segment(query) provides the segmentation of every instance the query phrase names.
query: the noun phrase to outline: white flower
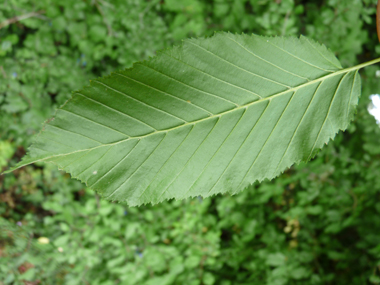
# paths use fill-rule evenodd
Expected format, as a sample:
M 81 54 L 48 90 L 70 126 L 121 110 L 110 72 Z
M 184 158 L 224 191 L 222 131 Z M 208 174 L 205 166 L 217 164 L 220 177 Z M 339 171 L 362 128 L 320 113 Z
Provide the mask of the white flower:
M 46 237 L 39 237 L 38 239 L 38 243 L 43 244 L 48 244 L 50 242 L 48 238 Z

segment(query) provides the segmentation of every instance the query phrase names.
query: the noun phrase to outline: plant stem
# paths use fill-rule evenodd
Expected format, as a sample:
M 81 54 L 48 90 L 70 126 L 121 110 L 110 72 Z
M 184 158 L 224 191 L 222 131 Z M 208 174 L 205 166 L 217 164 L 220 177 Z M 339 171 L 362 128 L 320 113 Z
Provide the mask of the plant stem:
M 377 5 L 376 21 L 376 24 L 378 39 L 380 43 L 380 0 L 378 0 Z
M 5 27 L 11 24 L 27 19 L 33 17 L 35 17 L 42 16 L 40 15 L 46 12 L 44 10 L 40 10 L 42 11 L 28 13 L 23 15 L 17 16 L 10 19 L 5 20 L 4 22 L 0 23 L 0 29 Z
M 375 64 L 380 62 L 380 58 L 376 58 L 378 59 L 374 59 L 370 61 L 360 64 L 350 68 L 345 69 L 345 71 L 357 70 L 365 67 L 368 66 Z

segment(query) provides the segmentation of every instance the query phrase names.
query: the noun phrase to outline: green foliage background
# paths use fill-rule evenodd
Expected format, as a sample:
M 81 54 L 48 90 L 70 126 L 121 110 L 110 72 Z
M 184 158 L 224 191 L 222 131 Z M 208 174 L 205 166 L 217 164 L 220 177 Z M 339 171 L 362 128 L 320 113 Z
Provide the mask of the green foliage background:
M 0 284 L 223 284 L 380 284 L 380 128 L 367 110 L 370 94 L 379 93 L 380 85 L 376 76 L 377 66 L 362 69 L 363 91 L 355 121 L 345 133 L 341 133 L 310 163 L 295 166 L 275 180 L 253 185 L 235 197 L 221 195 L 204 200 L 200 198 L 166 202 L 158 205 L 133 208 L 100 200 L 93 191 L 49 165 L 28 166 L 0 178 Z M 36 12 L 35 16 L 0 28 L 0 168 L 12 165 L 22 157 L 33 136 L 53 111 L 70 97 L 70 92 L 83 86 L 88 79 L 105 75 L 112 71 L 129 67 L 133 62 L 146 59 L 157 51 L 188 37 L 210 35 L 219 30 L 267 35 L 305 35 L 323 43 L 334 51 L 345 67 L 377 57 L 380 53 L 375 26 L 375 0 L 336 0 L 314 1 L 278 0 L 185 0 L 181 1 L 97 0 L 88 1 L 66 0 L 6 0 L 0 7 L 0 24 L 16 16 Z M 48 237 L 49 244 L 38 244 L 38 237 Z

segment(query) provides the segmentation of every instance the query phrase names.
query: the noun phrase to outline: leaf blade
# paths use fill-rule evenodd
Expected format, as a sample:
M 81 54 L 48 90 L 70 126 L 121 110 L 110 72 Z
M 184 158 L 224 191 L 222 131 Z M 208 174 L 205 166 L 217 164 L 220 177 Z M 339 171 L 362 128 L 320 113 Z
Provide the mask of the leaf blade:
M 335 56 L 324 47 L 303 37 L 299 39 L 267 38 L 221 33 L 209 39 L 193 39 L 185 41 L 183 46 L 161 52 L 157 57 L 110 76 L 92 81 L 90 86 L 73 94 L 73 98 L 58 110 L 53 121 L 46 124 L 27 156 L 16 168 L 39 160 L 54 163 L 98 192 L 107 199 L 125 201 L 132 205 L 198 195 L 207 196 L 222 192 L 237 192 L 256 180 L 271 179 L 293 164 L 313 157 L 318 149 L 341 129 L 345 129 L 352 118 L 360 91 L 360 78 L 357 74 L 358 68 L 342 69 Z

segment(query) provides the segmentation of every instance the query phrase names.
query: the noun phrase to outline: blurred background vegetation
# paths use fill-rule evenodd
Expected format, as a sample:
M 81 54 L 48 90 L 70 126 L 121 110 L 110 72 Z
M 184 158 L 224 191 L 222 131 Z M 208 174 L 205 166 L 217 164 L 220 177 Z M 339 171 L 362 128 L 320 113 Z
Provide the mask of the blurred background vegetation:
M 380 93 L 380 85 L 376 73 L 379 67 L 371 66 L 361 71 L 363 82 L 363 91 L 354 123 L 325 147 L 311 163 L 294 166 L 277 179 L 254 185 L 234 196 L 222 195 L 207 199 L 198 198 L 133 208 L 124 205 L 103 201 L 91 190 L 50 165 L 40 164 L 29 166 L 0 177 L 0 284 L 89 284 L 93 285 L 130 284 L 164 285 L 169 284 L 223 284 L 380 284 L 380 128 L 367 110 L 369 94 Z M 3 0 L 0 6 L 0 166 L 3 170 L 19 161 L 44 121 L 54 114 L 54 110 L 71 97 L 70 92 L 80 88 L 93 78 L 105 75 L 113 71 L 130 67 L 133 62 L 147 59 L 157 51 L 175 44 L 188 37 L 209 36 L 218 30 L 266 35 L 305 35 L 329 46 L 346 67 L 378 57 L 380 52 L 375 26 L 376 0 L 144 0 Z

